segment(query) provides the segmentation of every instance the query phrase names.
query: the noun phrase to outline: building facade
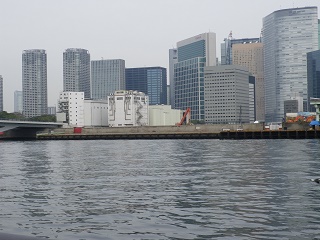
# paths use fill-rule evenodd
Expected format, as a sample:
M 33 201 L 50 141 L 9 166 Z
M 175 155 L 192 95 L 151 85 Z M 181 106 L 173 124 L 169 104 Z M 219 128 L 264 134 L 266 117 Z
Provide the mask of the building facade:
M 286 118 L 288 112 L 289 113 L 295 113 L 302 112 L 303 110 L 303 101 L 302 97 L 299 97 L 299 99 L 292 98 L 292 99 L 284 101 L 284 118 Z
M 3 78 L 0 74 L 0 112 L 4 111 L 3 110 Z
M 250 123 L 254 123 L 256 121 L 265 121 L 263 120 L 258 120 L 257 117 L 256 97 L 256 78 L 249 73 L 249 121 Z
M 84 92 L 84 98 L 91 98 L 90 79 L 90 54 L 88 50 L 77 48 L 72 48 L 64 50 L 66 51 L 63 54 L 63 92 Z
M 316 111 L 314 105 L 310 105 L 310 98 L 320 98 L 320 50 L 319 50 L 307 53 L 307 69 L 308 89 L 308 99 L 307 97 L 308 103 L 308 111 L 312 112 Z
M 168 94 L 170 98 L 170 100 L 167 104 L 171 105 L 172 109 L 176 108 L 175 107 L 175 89 L 174 72 L 174 64 L 176 64 L 178 60 L 178 53 L 176 48 L 172 48 L 174 49 L 169 49 L 169 80 L 170 90 L 170 94 Z
M 182 110 L 174 109 L 172 109 L 170 105 L 151 105 L 153 106 L 149 106 L 149 126 L 174 126 L 178 123 L 179 123 L 181 119 L 183 114 Z
M 22 91 L 15 90 L 17 91 L 14 92 L 14 112 L 23 114 L 23 95 Z
M 205 67 L 205 89 L 204 93 L 205 97 L 205 123 L 226 124 L 230 123 L 235 124 L 250 123 L 250 110 L 249 81 L 250 75 L 248 69 L 244 67 L 235 65 L 220 65 L 222 66 L 210 67 Z
M 232 61 L 234 65 L 238 65 L 246 67 L 249 71 L 255 78 L 255 105 L 256 115 L 255 120 L 260 121 L 265 121 L 265 103 L 264 98 L 265 100 L 264 79 L 264 74 L 263 67 L 264 69 L 263 60 L 263 44 L 260 42 L 252 41 L 242 43 L 234 43 L 232 46 Z
M 128 68 L 125 70 L 126 82 L 126 90 L 131 90 L 135 91 L 142 92 L 148 95 L 149 99 L 149 105 L 163 104 L 167 104 L 167 73 L 166 68 L 160 67 L 146 67 L 142 68 Z
M 121 91 L 114 91 L 116 92 L 108 97 L 108 119 L 109 127 L 137 126 L 144 126 L 148 125 L 149 121 L 148 116 L 148 109 L 149 105 L 148 96 L 141 92 L 133 91 L 128 91 L 125 90 Z
M 224 43 L 221 43 L 221 65 L 231 65 L 236 63 L 233 63 L 233 45 L 238 44 L 246 44 L 259 43 L 261 42 L 261 38 L 248 38 L 236 39 L 232 38 L 232 35 L 230 35 L 229 38 L 225 38 L 224 41 Z
M 57 121 L 59 122 L 63 122 L 73 127 L 83 127 L 84 125 L 84 92 L 61 92 L 59 97 L 58 104 Z
M 39 49 L 35 49 L 31 50 L 27 50 L 23 51 L 22 58 L 22 81 L 23 103 L 23 115 L 28 118 L 47 114 L 47 55 L 45 50 Z
M 108 104 L 107 100 L 84 100 L 84 126 L 103 127 L 107 127 L 108 125 Z
M 263 33 L 264 55 L 264 70 L 265 92 L 266 118 L 266 122 L 280 122 L 284 115 L 284 101 L 289 100 L 293 96 L 299 96 L 303 97 L 304 105 L 304 111 L 307 111 L 307 52 L 318 50 L 319 44 L 318 15 L 318 11 L 317 7 L 305 7 L 299 8 L 287 9 L 276 11 L 267 16 L 263 20 Z
M 174 66 L 174 85 L 175 103 L 174 105 L 176 109 L 186 110 L 187 108 L 191 108 L 191 120 L 204 121 L 204 116 L 205 112 L 204 107 L 204 66 L 216 66 L 216 34 L 211 32 L 208 33 L 205 33 L 183 40 L 177 43 L 178 59 L 177 63 Z
M 107 100 L 108 95 L 116 91 L 116 90 L 120 90 L 125 89 L 125 61 L 121 59 L 113 59 L 111 60 L 97 60 L 91 61 L 91 85 L 92 99 L 97 100 L 102 99 Z

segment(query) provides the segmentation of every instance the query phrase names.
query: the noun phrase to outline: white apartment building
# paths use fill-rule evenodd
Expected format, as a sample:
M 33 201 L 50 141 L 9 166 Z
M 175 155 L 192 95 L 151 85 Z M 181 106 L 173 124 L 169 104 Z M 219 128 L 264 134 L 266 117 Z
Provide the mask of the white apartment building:
M 84 120 L 84 92 L 61 92 L 59 97 L 58 104 L 57 121 L 66 123 L 70 126 L 75 127 L 82 127 L 85 125 Z
M 149 108 L 149 126 L 173 126 L 180 121 L 183 115 L 183 111 L 181 110 L 175 109 L 171 109 L 171 105 L 150 105 Z
M 143 126 L 148 125 L 149 121 L 148 120 L 148 113 L 149 101 L 148 96 L 141 92 L 121 90 L 122 91 L 115 91 L 113 95 L 108 96 L 108 121 L 110 127 L 135 126 Z

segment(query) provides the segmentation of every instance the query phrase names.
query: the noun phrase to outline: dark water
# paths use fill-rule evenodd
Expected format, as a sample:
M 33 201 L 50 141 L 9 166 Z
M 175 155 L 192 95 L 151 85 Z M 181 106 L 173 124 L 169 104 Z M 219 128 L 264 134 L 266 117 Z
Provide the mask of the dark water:
M 320 177 L 320 140 L 263 140 L 241 141 L 199 140 L 145 140 L 143 141 L 84 141 L 0 142 L 0 232 L 42 237 L 53 239 L 226 239 L 320 239 L 320 185 L 310 181 L 311 178 Z

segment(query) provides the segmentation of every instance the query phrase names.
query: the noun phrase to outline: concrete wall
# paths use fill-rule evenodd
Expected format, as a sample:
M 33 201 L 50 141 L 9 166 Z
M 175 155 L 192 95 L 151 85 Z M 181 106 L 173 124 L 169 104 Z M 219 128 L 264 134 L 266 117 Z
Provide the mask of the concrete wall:
M 175 132 L 179 133 L 184 132 L 205 132 L 218 133 L 224 130 L 236 131 L 239 127 L 239 125 L 234 124 L 217 124 L 213 125 L 206 124 L 202 125 L 183 125 L 179 127 L 177 126 L 151 126 L 129 127 L 107 127 L 103 128 L 99 127 L 91 128 L 86 127 L 82 129 L 82 134 L 96 134 L 117 133 L 170 133 Z M 263 124 L 258 124 L 243 124 L 241 128 L 245 131 L 263 131 Z M 54 130 L 55 133 L 65 133 L 69 134 L 73 133 L 73 128 L 63 128 Z

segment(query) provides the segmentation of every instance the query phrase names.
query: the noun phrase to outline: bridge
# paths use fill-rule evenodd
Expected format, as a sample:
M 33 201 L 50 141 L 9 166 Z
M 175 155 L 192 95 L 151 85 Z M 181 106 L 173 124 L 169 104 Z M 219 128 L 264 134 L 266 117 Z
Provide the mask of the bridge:
M 40 122 L 24 121 L 4 120 L 0 120 L 0 140 L 17 140 L 36 139 L 36 136 L 37 132 L 46 130 L 47 128 L 49 132 L 51 129 L 55 129 L 61 127 L 62 127 L 63 123 L 49 122 Z

